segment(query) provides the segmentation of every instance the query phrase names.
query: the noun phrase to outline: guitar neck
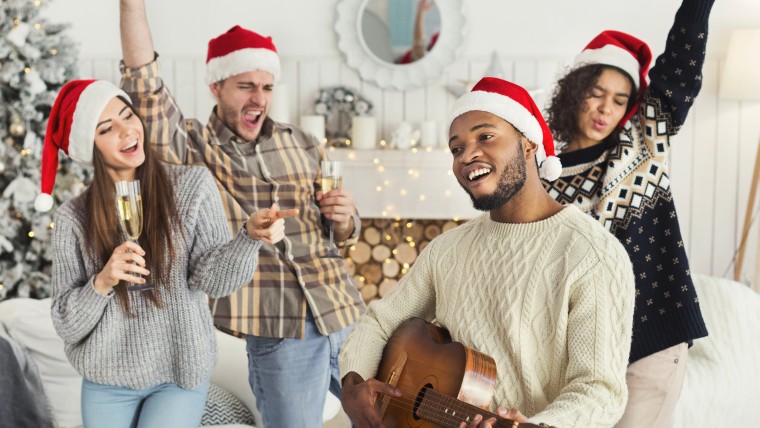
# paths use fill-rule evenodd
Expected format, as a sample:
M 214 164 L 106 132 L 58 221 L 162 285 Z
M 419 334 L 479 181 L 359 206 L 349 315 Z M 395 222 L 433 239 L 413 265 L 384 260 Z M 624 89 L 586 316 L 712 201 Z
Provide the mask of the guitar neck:
M 462 421 L 468 422 L 473 420 L 475 416 L 479 414 L 485 419 L 492 418 L 496 418 L 495 428 L 515 428 L 519 427 L 528 428 L 538 428 L 538 426 L 530 423 L 522 423 L 507 419 L 504 419 L 490 412 L 449 396 L 443 394 L 429 388 L 425 392 L 415 413 L 422 418 L 446 428 L 457 428 Z

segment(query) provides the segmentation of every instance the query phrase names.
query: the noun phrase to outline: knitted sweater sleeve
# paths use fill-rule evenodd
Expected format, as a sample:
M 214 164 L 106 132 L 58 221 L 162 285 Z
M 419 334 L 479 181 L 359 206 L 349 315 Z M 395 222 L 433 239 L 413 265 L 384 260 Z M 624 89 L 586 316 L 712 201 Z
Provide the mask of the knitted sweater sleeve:
M 675 15 L 674 23 L 669 32 L 664 52 L 656 59 L 649 73 L 650 87 L 645 96 L 646 119 L 657 119 L 658 123 L 666 122 L 668 135 L 675 135 L 683 124 L 692 105 L 701 88 L 702 80 L 702 70 L 705 58 L 709 14 L 715 0 L 684 0 Z M 659 105 L 660 109 L 655 108 Z
M 140 67 L 130 68 L 121 63 L 120 68 L 122 76 L 120 86 L 130 97 L 136 109 L 145 122 L 147 139 L 158 154 L 161 160 L 173 164 L 195 164 L 196 155 L 188 140 L 188 124 L 195 124 L 195 121 L 186 121 L 175 99 L 166 86 L 159 73 L 158 54 L 153 61 Z
M 241 229 L 232 240 L 229 240 L 229 233 L 219 191 L 209 171 L 204 167 L 195 167 L 193 177 L 199 177 L 197 197 L 198 210 L 194 213 L 198 217 L 190 222 L 195 225 L 192 237 L 191 252 L 189 258 L 189 277 L 188 284 L 190 288 L 201 289 L 213 298 L 227 296 L 251 280 L 258 262 L 258 252 L 262 244 L 259 240 L 250 239 Z
M 360 317 L 341 350 L 339 362 L 341 380 L 348 373 L 353 371 L 361 375 L 365 380 L 375 376 L 381 359 L 383 350 L 390 336 L 404 321 L 414 317 L 419 317 L 431 321 L 435 316 L 436 300 L 432 264 L 436 260 L 435 247 L 438 242 L 434 240 L 422 252 L 409 271 L 395 288 L 382 299 L 370 303 L 365 314 Z
M 626 404 L 627 392 L 625 375 L 630 352 L 634 298 L 634 278 L 630 260 L 621 245 L 615 240 L 609 240 L 607 248 L 596 248 L 596 253 L 587 258 L 589 267 L 573 283 L 570 291 L 567 328 L 568 360 L 565 383 L 558 397 L 539 413 L 531 417 L 531 421 L 546 423 L 558 427 L 611 427 L 622 415 Z
M 107 305 L 111 304 L 113 293 L 105 296 L 96 291 L 93 284 L 94 276 L 88 275 L 83 255 L 84 247 L 84 236 L 83 221 L 77 218 L 73 211 L 64 206 L 56 212 L 52 241 L 52 301 L 51 314 L 53 323 L 57 333 L 67 344 L 75 344 L 84 339 L 99 324 Z

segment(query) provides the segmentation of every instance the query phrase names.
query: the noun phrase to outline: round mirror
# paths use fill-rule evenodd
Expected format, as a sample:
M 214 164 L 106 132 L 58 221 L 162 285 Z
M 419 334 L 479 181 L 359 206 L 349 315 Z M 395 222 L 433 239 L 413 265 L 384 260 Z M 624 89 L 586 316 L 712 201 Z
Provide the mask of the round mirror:
M 339 0 L 335 28 L 338 35 L 338 47 L 344 53 L 348 65 L 357 70 L 363 79 L 375 83 L 381 88 L 403 90 L 423 86 L 441 75 L 445 66 L 453 62 L 464 38 L 464 15 L 462 11 L 463 4 L 461 0 Z
M 439 9 L 433 0 L 404 1 L 384 0 L 369 0 L 361 13 L 361 27 L 363 40 L 370 52 L 382 62 L 400 64 L 410 64 L 422 58 L 433 49 L 440 35 L 441 20 Z

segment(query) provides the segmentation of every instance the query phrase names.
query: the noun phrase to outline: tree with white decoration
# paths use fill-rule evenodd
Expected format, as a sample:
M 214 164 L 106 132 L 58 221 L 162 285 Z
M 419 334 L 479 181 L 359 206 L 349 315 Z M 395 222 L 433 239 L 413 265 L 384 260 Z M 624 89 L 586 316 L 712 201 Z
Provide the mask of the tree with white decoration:
M 0 4 L 0 300 L 12 297 L 28 297 L 41 298 L 50 295 L 51 236 L 54 210 L 41 214 L 34 210 L 33 201 L 39 190 L 40 163 L 47 118 L 56 94 L 63 84 L 74 77 L 77 58 L 76 46 L 65 34 L 66 25 L 50 23 L 38 13 L 48 0 L 3 0 Z M 66 159 L 62 159 L 54 195 L 56 205 L 74 196 L 84 189 L 89 173 Z

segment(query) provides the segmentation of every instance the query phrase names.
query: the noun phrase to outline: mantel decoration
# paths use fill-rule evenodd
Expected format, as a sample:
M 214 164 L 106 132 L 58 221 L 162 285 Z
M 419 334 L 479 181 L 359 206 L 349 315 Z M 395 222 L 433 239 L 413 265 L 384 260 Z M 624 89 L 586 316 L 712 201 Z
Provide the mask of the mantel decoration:
M 372 103 L 362 96 L 354 89 L 342 86 L 321 88 L 319 96 L 315 102 L 314 110 L 316 114 L 325 116 L 325 132 L 328 143 L 328 145 L 338 147 L 346 147 L 350 139 L 352 122 L 352 118 L 358 116 L 371 116 L 373 107 Z

